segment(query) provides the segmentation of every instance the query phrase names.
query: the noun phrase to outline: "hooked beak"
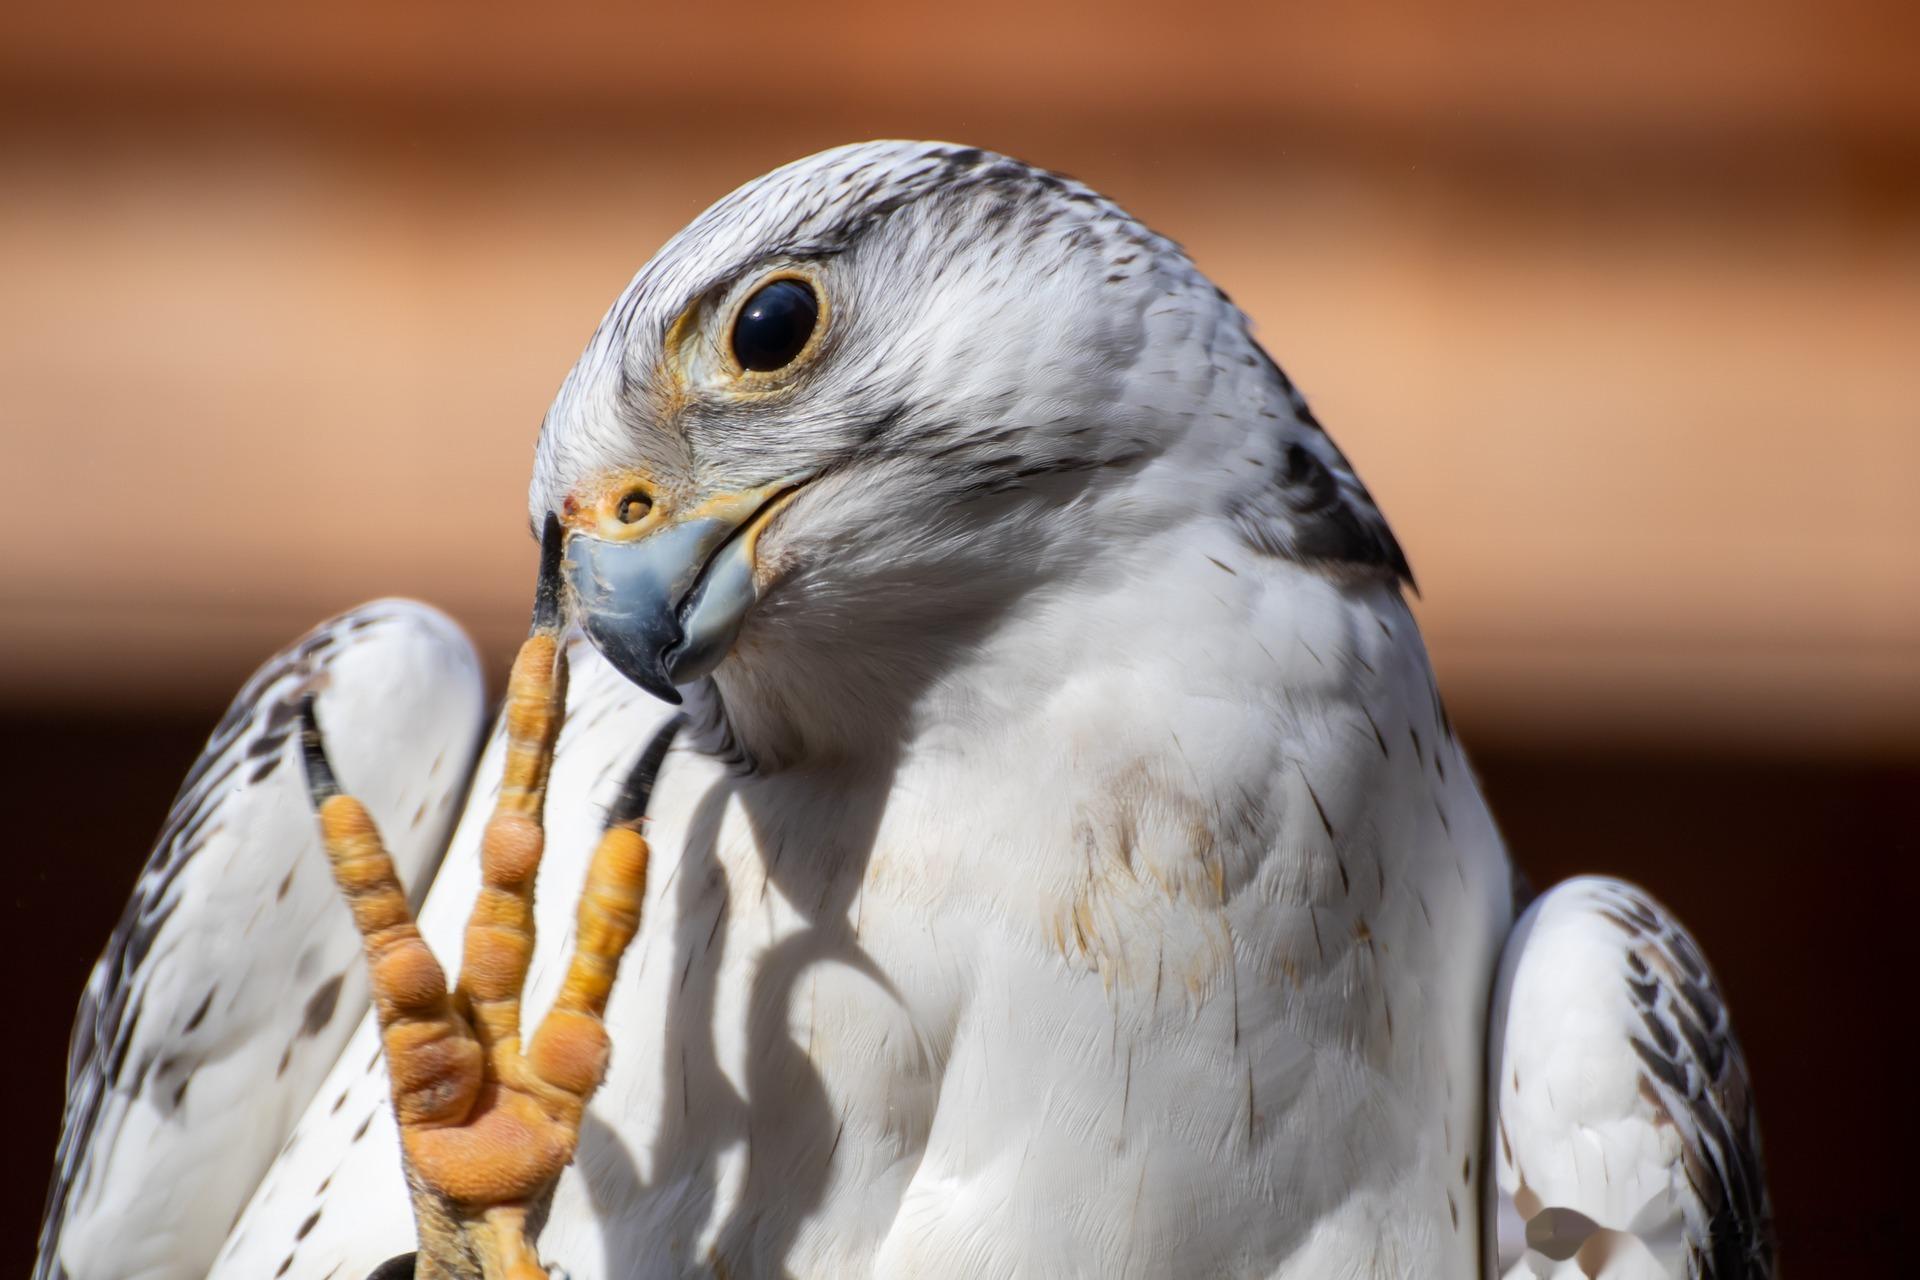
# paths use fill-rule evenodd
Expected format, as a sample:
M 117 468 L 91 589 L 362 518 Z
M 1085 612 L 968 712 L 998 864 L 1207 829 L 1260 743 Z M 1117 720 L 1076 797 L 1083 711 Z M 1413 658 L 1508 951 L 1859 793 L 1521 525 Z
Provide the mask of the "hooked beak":
M 584 515 L 570 517 L 561 569 L 575 600 L 575 615 L 592 644 L 626 677 L 667 703 L 681 703 L 677 688 L 708 675 L 723 660 L 759 596 L 755 559 L 759 535 L 805 480 L 787 479 L 753 489 L 713 495 L 682 516 L 649 501 L 645 517 L 629 522 L 611 518 L 645 490 L 616 485 Z

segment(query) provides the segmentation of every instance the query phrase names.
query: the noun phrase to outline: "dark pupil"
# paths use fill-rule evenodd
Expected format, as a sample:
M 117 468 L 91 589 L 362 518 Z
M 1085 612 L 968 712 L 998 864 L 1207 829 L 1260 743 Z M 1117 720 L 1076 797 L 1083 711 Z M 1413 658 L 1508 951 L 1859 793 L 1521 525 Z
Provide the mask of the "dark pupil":
M 737 319 L 733 336 L 735 357 L 744 369 L 756 371 L 777 370 L 789 364 L 804 348 L 816 325 L 819 305 L 812 289 L 799 281 L 784 279 L 769 284 L 751 297 Z

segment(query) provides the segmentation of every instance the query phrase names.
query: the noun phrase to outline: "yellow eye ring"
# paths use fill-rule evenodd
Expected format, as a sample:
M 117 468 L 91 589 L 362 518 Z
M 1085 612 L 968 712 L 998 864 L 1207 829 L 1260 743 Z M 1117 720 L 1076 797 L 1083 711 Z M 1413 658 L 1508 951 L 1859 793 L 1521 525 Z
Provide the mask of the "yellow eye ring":
M 810 263 L 772 268 L 744 285 L 714 291 L 692 300 L 667 328 L 664 337 L 665 366 L 679 394 L 707 392 L 742 395 L 765 395 L 787 391 L 796 374 L 816 358 L 834 324 L 834 309 L 820 272 Z M 779 350 L 783 363 L 762 369 L 743 362 L 735 339 L 743 320 L 756 302 L 773 302 L 768 292 L 785 282 L 797 293 L 782 288 L 777 296 L 797 304 L 802 296 L 813 308 L 812 323 L 796 351 Z M 774 355 L 753 363 L 773 365 Z M 805 306 L 801 306 L 797 319 L 805 320 Z
M 735 306 L 719 344 L 730 373 L 741 390 L 773 390 L 783 385 L 797 370 L 806 366 L 817 354 L 833 319 L 833 309 L 819 274 L 808 265 L 772 270 L 741 292 L 742 301 Z M 780 350 L 752 363 L 744 360 L 741 345 L 742 327 L 757 304 L 783 304 L 795 308 L 783 318 L 784 322 L 807 330 L 795 350 Z M 782 363 L 773 364 L 774 358 L 783 358 Z M 791 343 L 793 332 L 785 335 Z M 761 369 L 757 364 L 774 366 Z M 768 316 L 768 324 L 777 318 Z

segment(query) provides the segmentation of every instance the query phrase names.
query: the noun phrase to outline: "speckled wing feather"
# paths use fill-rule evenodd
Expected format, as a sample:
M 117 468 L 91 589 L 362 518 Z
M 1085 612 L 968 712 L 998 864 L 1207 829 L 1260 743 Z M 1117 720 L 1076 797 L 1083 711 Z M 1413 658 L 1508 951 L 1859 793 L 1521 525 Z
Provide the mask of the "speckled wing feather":
M 1500 1276 L 1512 1278 L 1661 1277 L 1761 1280 L 1774 1274 L 1771 1215 L 1746 1067 L 1723 1000 L 1695 943 L 1670 914 L 1638 889 L 1618 881 L 1588 876 L 1557 886 L 1527 910 L 1507 946 L 1495 995 L 1490 1053 L 1492 1185 L 1489 1196 Z
M 359 1018 L 367 998 L 357 936 L 338 906 L 297 763 L 297 708 L 302 693 L 315 691 L 342 773 L 383 822 L 408 883 L 422 886 L 442 854 L 477 748 L 485 710 L 482 678 L 470 644 L 449 618 L 416 603 L 382 600 L 319 627 L 263 666 L 239 693 L 186 778 L 123 915 L 84 989 L 71 1040 L 66 1113 L 42 1229 L 35 1280 L 198 1280 Z

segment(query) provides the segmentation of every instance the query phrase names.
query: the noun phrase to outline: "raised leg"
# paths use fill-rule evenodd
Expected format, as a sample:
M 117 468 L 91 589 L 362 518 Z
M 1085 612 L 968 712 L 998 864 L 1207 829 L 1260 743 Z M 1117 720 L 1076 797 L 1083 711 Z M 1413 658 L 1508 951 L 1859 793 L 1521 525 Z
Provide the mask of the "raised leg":
M 462 972 L 453 989 L 417 929 L 390 861 L 367 811 L 335 783 L 310 702 L 302 709 L 309 781 L 335 877 L 363 939 L 419 1235 L 418 1280 L 545 1280 L 534 1246 L 559 1175 L 575 1154 L 583 1112 L 605 1073 L 610 1044 L 602 1018 L 620 958 L 637 930 L 646 883 L 648 845 L 640 830 L 646 796 L 678 722 L 655 737 L 634 769 L 593 858 L 579 906 L 578 940 L 560 996 L 522 1049 L 520 1002 L 534 946 L 533 892 L 544 847 L 543 811 L 546 785 L 565 702 L 566 668 L 559 589 L 557 530 L 548 530 L 533 626 L 514 663 L 507 695 L 508 748 L 501 794 L 482 839 L 482 886 L 467 924 Z

